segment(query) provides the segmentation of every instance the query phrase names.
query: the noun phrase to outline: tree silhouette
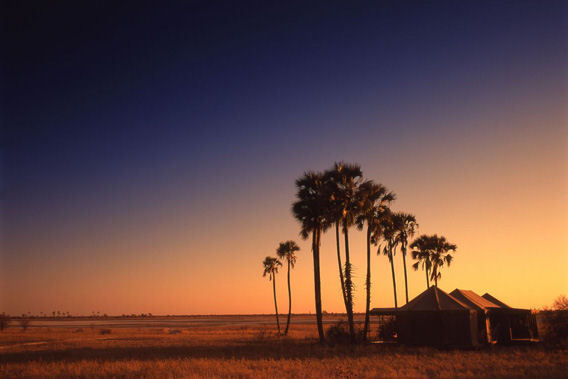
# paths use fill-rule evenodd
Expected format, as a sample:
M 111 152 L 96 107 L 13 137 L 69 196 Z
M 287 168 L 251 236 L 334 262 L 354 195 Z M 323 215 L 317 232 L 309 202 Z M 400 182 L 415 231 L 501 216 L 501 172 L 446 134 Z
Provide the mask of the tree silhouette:
M 389 191 L 381 184 L 377 184 L 370 180 L 364 182 L 359 186 L 358 193 L 358 199 L 360 212 L 356 222 L 358 230 L 363 230 L 365 224 L 367 225 L 366 236 L 366 254 L 367 262 L 366 279 L 365 283 L 366 287 L 366 304 L 365 317 L 363 337 L 366 341 L 368 335 L 369 325 L 370 300 L 371 288 L 371 264 L 370 260 L 371 254 L 371 244 L 373 236 L 378 237 L 380 233 L 380 215 L 388 208 L 388 204 L 395 200 L 395 194 Z
M 300 234 L 303 239 L 307 239 L 311 233 L 312 237 L 312 248 L 314 268 L 314 279 L 316 319 L 320 342 L 324 342 L 325 338 L 323 329 L 321 295 L 320 257 L 321 233 L 330 226 L 329 219 L 328 199 L 326 196 L 323 174 L 317 172 L 309 171 L 295 181 L 297 191 L 296 196 L 297 200 L 293 203 L 292 210 L 294 217 L 300 222 L 301 226 Z
M 382 214 L 380 221 L 380 225 L 382 233 L 383 239 L 385 241 L 385 245 L 382 250 L 383 255 L 387 256 L 391 267 L 391 272 L 392 276 L 394 297 L 395 309 L 398 309 L 396 282 L 394 266 L 394 256 L 396 253 L 396 247 L 398 242 L 396 239 L 396 230 L 394 222 L 395 221 L 393 212 L 387 211 Z M 381 247 L 380 244 L 378 249 L 377 254 L 381 254 Z
M 426 279 L 427 289 L 430 287 L 429 282 L 429 272 L 431 268 L 430 255 L 428 244 L 428 236 L 423 235 L 411 242 L 410 248 L 415 250 L 411 250 L 412 258 L 417 261 L 412 266 L 414 270 L 418 270 L 421 265 L 426 274 Z
M 296 261 L 296 257 L 295 252 L 301 250 L 298 246 L 295 241 L 290 240 L 285 242 L 281 242 L 277 250 L 277 256 L 281 259 L 287 261 L 287 282 L 288 286 L 289 308 L 287 322 L 285 330 L 284 335 L 288 334 L 291 316 L 291 307 L 292 303 L 291 299 L 291 295 L 290 274 L 291 268 L 294 268 Z
M 335 215 L 339 216 L 339 220 L 343 230 L 345 245 L 345 268 L 344 272 L 346 303 L 346 308 L 350 335 L 353 342 L 355 341 L 355 334 L 353 314 L 353 291 L 354 287 L 352 279 L 352 267 L 350 258 L 349 243 L 349 228 L 354 225 L 359 212 L 357 197 L 357 190 L 362 178 L 362 174 L 360 166 L 356 164 L 347 164 L 343 162 L 334 163 L 333 169 L 326 171 L 325 176 L 332 188 L 330 202 L 336 206 L 336 210 Z
M 437 289 L 437 282 L 441 277 L 440 268 L 444 266 L 445 264 L 449 267 L 454 257 L 450 253 L 450 251 L 456 251 L 457 246 L 448 242 L 444 236 L 437 236 L 436 234 L 430 237 L 431 249 L 431 254 L 430 259 L 432 266 L 432 272 L 431 277 L 434 281 L 436 287 Z
M 434 280 L 436 300 L 438 309 L 440 309 L 440 307 L 437 289 L 437 282 L 441 277 L 440 268 L 446 265 L 449 267 L 454 257 L 449 253 L 452 251 L 456 251 L 457 246 L 448 242 L 445 237 L 434 234 L 430 236 L 424 235 L 420 236 L 413 244 L 418 241 L 423 244 L 423 251 L 427 252 L 431 270 L 430 279 Z M 420 250 L 417 250 L 418 254 L 413 253 L 413 257 L 419 255 Z
M 278 334 L 280 334 L 280 327 L 278 311 L 276 294 L 275 279 L 276 275 L 278 272 L 278 266 L 282 265 L 278 259 L 273 257 L 267 256 L 263 262 L 264 269 L 263 276 L 264 277 L 268 275 L 273 284 L 273 290 L 275 310 L 277 325 L 278 330 Z
M 406 258 L 408 241 L 409 237 L 413 237 L 415 233 L 418 226 L 415 216 L 411 214 L 402 212 L 398 212 L 394 214 L 395 237 L 398 243 L 400 243 L 403 262 L 404 274 L 405 286 L 406 304 L 409 301 L 408 292 L 407 269 L 406 266 Z

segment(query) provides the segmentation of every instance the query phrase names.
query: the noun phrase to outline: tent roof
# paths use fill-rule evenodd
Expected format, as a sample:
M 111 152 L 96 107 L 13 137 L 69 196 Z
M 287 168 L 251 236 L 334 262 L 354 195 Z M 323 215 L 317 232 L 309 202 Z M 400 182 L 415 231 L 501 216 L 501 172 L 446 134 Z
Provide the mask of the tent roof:
M 500 306 L 481 296 L 470 290 L 456 289 L 449 294 L 469 307 L 473 309 L 480 310 L 484 310 L 492 308 L 500 308 Z
M 438 288 L 432 286 L 416 297 L 407 304 L 399 309 L 403 311 L 424 311 L 437 310 L 436 293 L 437 292 L 441 310 L 456 310 L 471 309 L 469 307 L 457 299 Z
M 512 308 L 494 297 L 488 293 L 484 293 L 486 294 L 482 295 L 482 298 L 484 298 L 495 304 L 501 308 Z

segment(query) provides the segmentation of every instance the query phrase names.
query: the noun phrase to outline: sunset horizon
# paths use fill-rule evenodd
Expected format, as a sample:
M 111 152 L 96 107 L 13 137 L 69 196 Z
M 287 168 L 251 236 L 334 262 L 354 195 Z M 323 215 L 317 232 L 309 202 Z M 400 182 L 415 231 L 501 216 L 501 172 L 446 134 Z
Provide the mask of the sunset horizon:
M 300 226 L 291 212 L 296 190 L 294 183 L 306 170 L 326 171 L 339 161 L 361 165 L 364 179 L 372 179 L 398 195 L 390 208 L 415 215 L 418 226 L 417 234 L 441 234 L 458 247 L 439 284 L 447 292 L 457 288 L 490 293 L 517 307 L 539 309 L 550 306 L 557 296 L 568 293 L 568 63 L 565 2 L 520 2 L 511 3 L 440 2 L 436 7 L 415 3 L 348 5 L 256 4 L 251 11 L 235 5 L 173 4 L 166 7 L 116 5 L 113 10 L 93 4 L 28 7 L 11 2 L 12 20 L 7 20 L 10 56 L 4 67 L 1 292 L 1 310 L 12 315 L 68 312 L 75 315 L 106 314 L 255 314 L 272 312 L 271 289 L 262 276 L 262 258 L 274 254 L 280 241 L 295 240 L 300 248 L 292 278 L 293 312 L 314 313 L 312 243 L 299 237 Z M 334 228 L 323 233 L 321 247 L 322 307 L 328 312 L 345 312 L 337 270 Z M 371 306 L 393 307 L 390 265 L 373 245 Z M 365 312 L 365 233 L 352 228 L 350 238 L 356 312 Z M 408 289 L 411 298 L 425 290 L 424 271 L 413 271 L 408 263 Z M 277 277 L 278 300 L 286 304 L 285 274 Z M 397 279 L 404 274 L 399 254 L 394 261 Z M 396 291 L 401 299 L 405 289 L 399 285 Z

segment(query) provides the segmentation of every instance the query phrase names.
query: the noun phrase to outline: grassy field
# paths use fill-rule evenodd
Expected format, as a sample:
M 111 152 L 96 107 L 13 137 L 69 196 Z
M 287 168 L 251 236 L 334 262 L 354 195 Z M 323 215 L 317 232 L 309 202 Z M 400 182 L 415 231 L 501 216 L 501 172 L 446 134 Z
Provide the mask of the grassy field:
M 568 350 L 547 350 L 537 346 L 523 347 L 496 347 L 475 351 L 453 350 L 439 350 L 431 348 L 412 348 L 393 345 L 372 344 L 363 346 L 322 346 L 317 344 L 315 326 L 307 324 L 294 325 L 289 337 L 277 337 L 272 326 L 254 325 L 197 326 L 173 329 L 145 327 L 140 328 L 60 327 L 56 328 L 36 327 L 23 331 L 15 326 L 0 333 L 0 377 L 35 376 L 87 376 L 166 377 L 181 376 L 214 377 L 224 376 L 239 377 L 417 377 L 443 376 L 488 377 L 502 376 L 519 377 L 567 377 Z

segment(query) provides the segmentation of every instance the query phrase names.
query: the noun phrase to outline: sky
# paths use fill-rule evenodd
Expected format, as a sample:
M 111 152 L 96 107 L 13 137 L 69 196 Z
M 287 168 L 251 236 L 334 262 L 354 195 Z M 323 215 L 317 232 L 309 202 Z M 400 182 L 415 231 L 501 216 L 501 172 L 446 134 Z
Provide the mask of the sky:
M 240 314 L 273 312 L 272 285 L 262 274 L 262 260 L 284 240 L 296 240 L 301 248 L 292 277 L 293 312 L 314 312 L 313 269 L 310 240 L 302 241 L 290 208 L 295 196 L 294 180 L 307 170 L 326 170 L 337 160 L 361 164 L 365 177 L 383 184 L 398 195 L 392 209 L 414 213 L 419 224 L 418 234 L 440 234 L 459 246 L 451 267 L 443 269 L 439 287 L 448 292 L 456 288 L 488 292 L 513 307 L 541 308 L 568 290 L 568 3 L 562 1 L 306 2 L 156 2 L 9 2 L 4 2 L 2 25 L 6 48 L 2 64 L 0 170 L 1 199 L 0 310 L 12 314 L 60 311 L 73 313 Z M 327 312 L 343 312 L 333 231 L 322 237 L 322 304 Z M 372 252 L 372 308 L 394 305 L 391 274 L 387 259 Z M 364 311 L 365 237 L 353 229 L 350 238 L 355 280 L 355 312 Z M 424 273 L 409 268 L 409 292 L 411 299 L 426 288 Z M 276 278 L 280 308 L 287 312 L 285 269 Z M 405 297 L 401 254 L 395 257 L 398 298 Z

